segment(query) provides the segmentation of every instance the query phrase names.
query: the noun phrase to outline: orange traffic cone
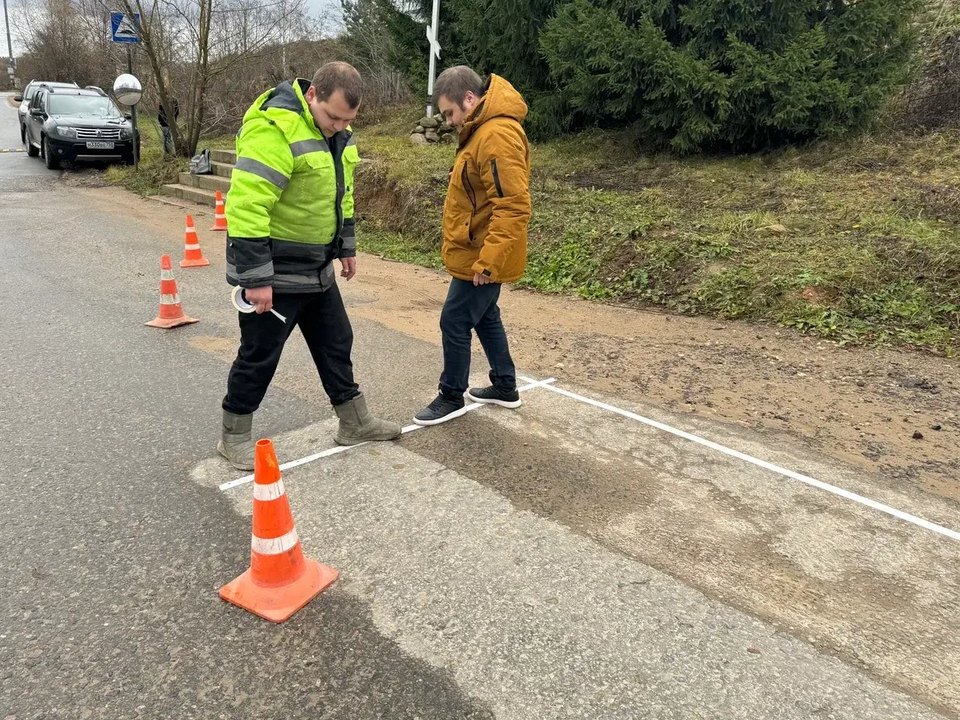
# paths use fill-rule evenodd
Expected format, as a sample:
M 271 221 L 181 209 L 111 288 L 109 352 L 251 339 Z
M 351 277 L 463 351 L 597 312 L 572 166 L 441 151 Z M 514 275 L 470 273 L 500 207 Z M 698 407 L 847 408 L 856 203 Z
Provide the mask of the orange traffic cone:
M 162 255 L 161 262 L 160 301 L 159 316 L 152 321 L 144 323 L 148 326 L 169 329 L 188 324 L 197 323 L 198 320 L 185 315 L 178 295 L 177 284 L 173 277 L 171 260 L 169 255 Z
M 286 495 L 273 445 L 270 440 L 263 439 L 256 442 L 254 464 L 253 530 L 250 568 L 236 579 L 220 588 L 219 593 L 221 598 L 265 619 L 278 623 L 286 620 L 337 579 L 339 574 L 336 570 L 304 557 Z
M 216 190 L 215 225 L 210 229 L 213 231 L 228 231 L 225 213 L 225 204 L 220 190 Z
M 184 259 L 180 261 L 180 267 L 197 267 L 210 265 L 209 261 L 202 254 L 197 233 L 193 219 L 191 215 L 186 215 L 185 245 L 185 250 Z

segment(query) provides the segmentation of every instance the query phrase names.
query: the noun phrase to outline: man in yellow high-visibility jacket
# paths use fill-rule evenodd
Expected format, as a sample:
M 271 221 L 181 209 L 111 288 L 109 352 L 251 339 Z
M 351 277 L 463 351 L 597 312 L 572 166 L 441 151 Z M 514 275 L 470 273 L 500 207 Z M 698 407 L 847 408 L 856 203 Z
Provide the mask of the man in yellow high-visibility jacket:
M 316 365 L 322 384 L 340 420 L 336 441 L 345 445 L 397 438 L 402 427 L 372 416 L 354 379 L 351 357 L 353 333 L 335 278 L 334 259 L 341 261 L 341 277 L 350 280 L 356 272 L 353 193 L 354 171 L 360 160 L 350 126 L 360 104 L 362 84 L 359 73 L 347 63 L 330 63 L 320 68 L 311 82 L 303 79 L 283 83 L 259 96 L 245 114 L 237 142 L 237 159 L 225 205 L 228 227 L 227 282 L 243 287 L 245 299 L 256 305 L 256 313 L 240 314 L 241 346 L 229 374 L 227 392 L 223 402 L 223 435 L 217 449 L 238 469 L 253 469 L 252 414 L 258 409 L 277 368 L 285 342 L 295 326 L 299 326 Z M 286 324 L 269 311 L 275 309 L 286 318 Z

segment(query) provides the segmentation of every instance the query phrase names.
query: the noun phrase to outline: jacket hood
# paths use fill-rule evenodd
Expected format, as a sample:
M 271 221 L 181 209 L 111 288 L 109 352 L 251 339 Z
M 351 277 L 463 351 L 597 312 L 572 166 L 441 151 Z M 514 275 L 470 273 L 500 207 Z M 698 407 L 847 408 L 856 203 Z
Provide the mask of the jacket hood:
M 497 117 L 508 117 L 520 123 L 527 117 L 528 107 L 520 93 L 505 79 L 495 74 L 491 74 L 483 97 L 468 117 L 461 133 L 461 144 L 465 141 L 477 127 L 487 121 Z
M 304 96 L 311 83 L 303 78 L 292 81 L 285 81 L 273 89 L 265 92 L 250 106 L 244 116 L 243 121 L 246 122 L 255 117 L 265 115 L 274 120 L 283 120 L 287 112 L 293 113 L 297 116 L 305 115 L 313 122 Z
M 243 119 L 244 123 L 256 117 L 265 117 L 280 128 L 285 134 L 290 135 L 298 122 L 303 121 L 322 135 L 322 131 L 316 125 L 304 95 L 312 85 L 309 80 L 299 78 L 293 81 L 285 81 L 273 89 L 265 92 L 257 98 L 246 112 Z M 352 135 L 352 128 L 348 127 L 334 136 L 344 145 Z

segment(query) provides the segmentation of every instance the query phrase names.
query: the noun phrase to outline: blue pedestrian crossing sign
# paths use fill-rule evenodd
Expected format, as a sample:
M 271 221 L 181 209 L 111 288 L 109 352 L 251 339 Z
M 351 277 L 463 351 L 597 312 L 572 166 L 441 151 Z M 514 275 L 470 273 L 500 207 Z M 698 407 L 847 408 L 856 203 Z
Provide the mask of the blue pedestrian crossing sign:
M 139 37 L 138 30 L 140 23 L 140 14 L 130 14 L 119 12 L 113 12 L 111 15 L 111 29 L 112 41 L 118 43 L 139 43 Z

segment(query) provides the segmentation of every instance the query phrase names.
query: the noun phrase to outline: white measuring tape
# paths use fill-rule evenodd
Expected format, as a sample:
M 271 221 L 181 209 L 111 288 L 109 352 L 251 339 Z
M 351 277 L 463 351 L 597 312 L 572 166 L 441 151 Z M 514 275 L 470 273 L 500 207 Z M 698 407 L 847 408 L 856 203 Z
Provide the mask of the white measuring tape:
M 244 296 L 242 287 L 237 286 L 233 290 L 231 296 L 232 304 L 239 312 L 247 314 L 255 312 L 257 306 L 249 302 Z M 275 310 L 271 308 L 270 312 L 286 324 L 287 319 Z

